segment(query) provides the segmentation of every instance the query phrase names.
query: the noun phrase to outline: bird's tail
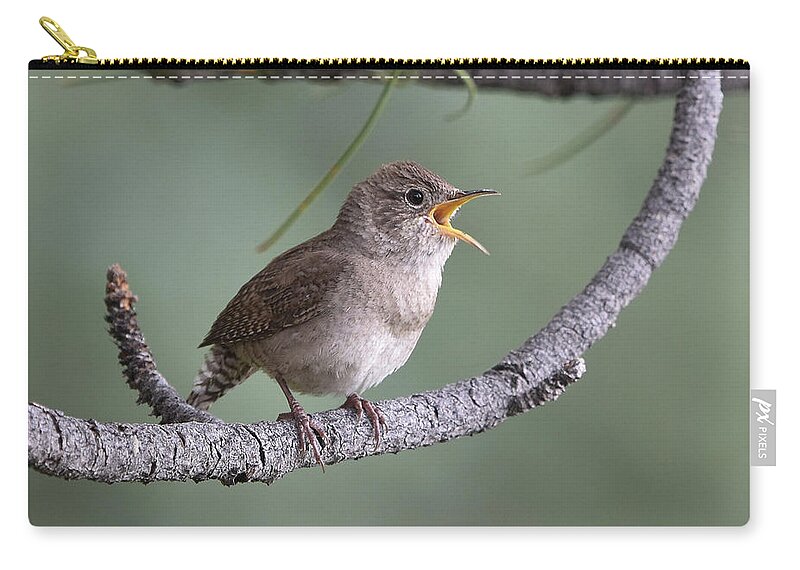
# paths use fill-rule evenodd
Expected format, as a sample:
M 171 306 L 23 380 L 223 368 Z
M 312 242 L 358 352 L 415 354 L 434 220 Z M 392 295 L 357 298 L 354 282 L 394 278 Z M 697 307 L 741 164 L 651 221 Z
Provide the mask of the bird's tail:
M 218 399 L 230 390 L 245 380 L 254 372 L 254 368 L 237 356 L 233 350 L 219 345 L 214 345 L 206 355 L 202 366 L 194 380 L 193 388 L 187 399 L 188 403 L 197 409 L 206 410 Z

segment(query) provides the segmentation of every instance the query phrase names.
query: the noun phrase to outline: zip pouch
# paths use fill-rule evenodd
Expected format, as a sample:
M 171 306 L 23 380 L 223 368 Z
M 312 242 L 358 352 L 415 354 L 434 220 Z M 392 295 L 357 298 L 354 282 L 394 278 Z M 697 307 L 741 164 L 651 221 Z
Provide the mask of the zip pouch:
M 743 525 L 749 510 L 748 337 L 749 65 L 742 60 L 239 60 L 103 59 L 75 42 L 51 19 L 41 22 L 65 52 L 29 64 L 29 518 L 38 525 Z

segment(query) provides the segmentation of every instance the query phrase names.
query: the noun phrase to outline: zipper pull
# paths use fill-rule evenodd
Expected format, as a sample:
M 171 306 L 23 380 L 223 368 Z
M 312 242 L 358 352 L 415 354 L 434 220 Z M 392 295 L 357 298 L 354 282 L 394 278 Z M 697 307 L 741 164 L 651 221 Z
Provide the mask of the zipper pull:
M 93 49 L 76 45 L 67 34 L 60 25 L 50 18 L 45 16 L 39 19 L 39 23 L 56 42 L 66 51 L 61 55 L 52 55 L 43 57 L 41 61 L 53 61 L 57 63 L 67 62 L 72 63 L 95 64 L 99 63 L 96 53 Z M 81 51 L 85 54 L 81 56 Z

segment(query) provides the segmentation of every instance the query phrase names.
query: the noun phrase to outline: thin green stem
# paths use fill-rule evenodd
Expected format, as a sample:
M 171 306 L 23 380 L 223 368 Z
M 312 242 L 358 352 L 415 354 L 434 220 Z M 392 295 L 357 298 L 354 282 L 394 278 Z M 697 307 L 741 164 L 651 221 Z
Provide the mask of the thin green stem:
M 533 160 L 532 175 L 539 175 L 562 164 L 582 151 L 600 138 L 622 120 L 635 104 L 635 100 L 631 99 L 613 107 L 604 117 L 590 125 L 581 133 L 560 147 L 539 158 Z
M 381 94 L 370 115 L 358 134 L 339 158 L 318 183 L 272 235 L 256 247 L 258 252 L 264 252 L 277 242 L 296 221 L 300 216 L 333 180 L 362 144 L 367 137 L 381 113 L 397 80 L 397 72 L 395 71 L 392 78 L 387 82 Z

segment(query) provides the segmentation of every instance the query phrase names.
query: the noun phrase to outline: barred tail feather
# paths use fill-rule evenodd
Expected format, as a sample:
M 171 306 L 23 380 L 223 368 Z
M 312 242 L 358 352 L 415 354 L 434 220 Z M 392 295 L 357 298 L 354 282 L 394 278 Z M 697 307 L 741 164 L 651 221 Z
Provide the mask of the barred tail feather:
M 206 355 L 202 366 L 194 380 L 193 388 L 187 399 L 188 403 L 197 409 L 206 410 L 218 399 L 230 390 L 248 378 L 254 371 L 253 367 L 239 358 L 232 349 L 215 344 Z

